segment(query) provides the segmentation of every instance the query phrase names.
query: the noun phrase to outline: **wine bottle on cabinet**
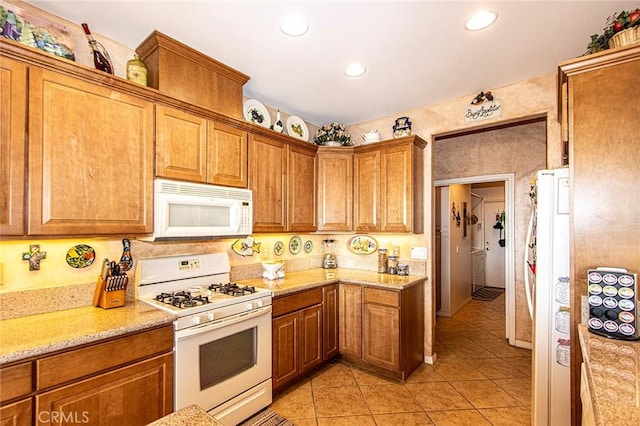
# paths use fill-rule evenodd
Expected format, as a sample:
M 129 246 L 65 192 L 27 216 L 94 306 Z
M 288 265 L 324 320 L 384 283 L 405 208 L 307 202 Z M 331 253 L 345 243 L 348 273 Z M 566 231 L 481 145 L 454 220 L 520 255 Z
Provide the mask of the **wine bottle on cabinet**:
M 93 37 L 86 23 L 81 24 L 89 43 L 89 45 L 92 50 L 95 68 L 102 71 L 112 74 L 114 74 L 113 66 L 112 62 L 108 53 L 102 44 L 96 41 Z

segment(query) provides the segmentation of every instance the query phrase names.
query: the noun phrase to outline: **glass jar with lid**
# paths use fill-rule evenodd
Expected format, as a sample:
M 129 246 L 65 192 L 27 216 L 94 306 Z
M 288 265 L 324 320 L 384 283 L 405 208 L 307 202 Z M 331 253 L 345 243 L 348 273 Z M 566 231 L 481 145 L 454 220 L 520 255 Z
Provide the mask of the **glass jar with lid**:
M 387 249 L 382 248 L 378 250 L 378 273 L 386 273 L 387 271 L 387 266 L 388 260 L 387 253 Z
M 393 255 L 388 257 L 388 273 L 394 275 L 398 274 L 398 257 Z

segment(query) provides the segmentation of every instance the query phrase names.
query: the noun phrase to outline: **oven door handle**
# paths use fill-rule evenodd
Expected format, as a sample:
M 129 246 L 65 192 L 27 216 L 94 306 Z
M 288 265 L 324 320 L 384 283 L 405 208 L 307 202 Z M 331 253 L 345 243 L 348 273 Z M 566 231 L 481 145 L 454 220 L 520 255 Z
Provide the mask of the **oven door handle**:
M 254 318 L 272 311 L 272 305 L 266 306 L 217 320 L 199 326 L 177 331 L 175 332 L 176 340 L 178 341 L 204 333 L 232 325 L 239 322 Z

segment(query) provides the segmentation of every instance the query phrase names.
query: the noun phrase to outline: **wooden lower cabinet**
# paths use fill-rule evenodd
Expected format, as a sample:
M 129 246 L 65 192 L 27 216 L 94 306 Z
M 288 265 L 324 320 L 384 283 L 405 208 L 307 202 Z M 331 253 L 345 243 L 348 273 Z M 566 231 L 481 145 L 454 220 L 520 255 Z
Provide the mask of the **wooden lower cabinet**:
M 272 341 L 272 382 L 273 390 L 277 391 L 298 379 L 319 365 L 337 355 L 337 299 L 338 295 L 336 284 L 319 287 L 273 299 Z
M 323 360 L 328 360 L 338 355 L 339 351 L 339 302 L 338 284 L 323 286 L 323 313 L 322 317 L 323 321 L 323 330 L 322 334 L 323 340 Z
M 405 380 L 424 360 L 424 337 L 423 282 L 401 290 L 391 290 L 364 286 L 348 283 L 340 283 L 340 353 L 345 360 Z
M 363 304 L 363 316 L 362 323 L 363 337 L 362 341 L 363 345 L 363 361 L 394 371 L 398 371 L 400 367 L 399 356 L 400 349 L 399 344 L 399 307 L 387 306 L 369 303 Z
M 290 383 L 312 368 L 318 365 L 323 361 L 322 344 L 322 307 L 319 303 L 310 307 L 275 318 L 272 323 L 273 349 L 273 366 L 272 377 L 273 389 L 277 390 Z
M 145 425 L 172 412 L 173 382 L 173 355 L 169 353 L 107 373 L 36 395 L 35 424 L 42 425 L 77 423 L 84 423 L 100 425 Z
M 26 426 L 32 424 L 32 398 L 28 398 L 6 405 L 0 406 L 0 426 Z
M 96 425 L 145 425 L 173 412 L 173 325 L 164 326 L 122 336 L 43 356 L 16 364 L 0 366 L 0 426 L 11 425 L 57 425 L 78 423 Z
M 362 355 L 362 323 L 361 319 L 362 311 L 362 285 L 341 283 L 339 285 L 339 353 L 345 355 L 351 355 L 360 358 Z

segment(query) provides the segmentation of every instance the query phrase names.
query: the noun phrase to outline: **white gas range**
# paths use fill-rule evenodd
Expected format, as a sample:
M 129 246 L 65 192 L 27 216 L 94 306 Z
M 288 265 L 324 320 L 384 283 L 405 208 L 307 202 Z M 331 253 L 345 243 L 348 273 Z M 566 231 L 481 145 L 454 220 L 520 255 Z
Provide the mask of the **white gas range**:
M 211 253 L 199 255 L 172 256 L 137 260 L 135 297 L 158 308 L 179 315 L 175 322 L 174 373 L 174 410 L 194 403 L 200 405 L 225 425 L 235 425 L 271 403 L 271 292 L 265 289 L 242 286 L 229 282 L 230 264 L 226 253 Z

